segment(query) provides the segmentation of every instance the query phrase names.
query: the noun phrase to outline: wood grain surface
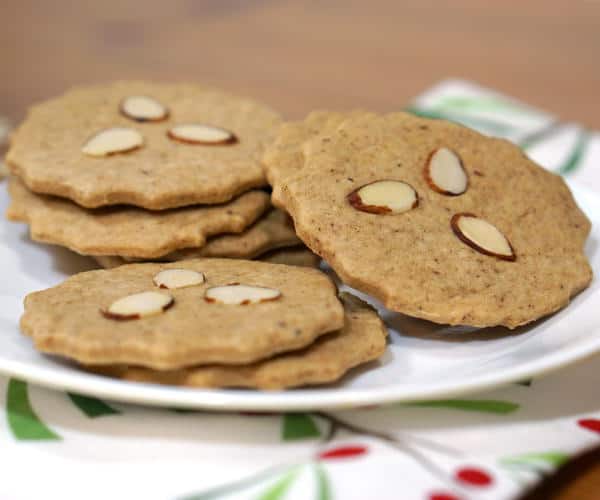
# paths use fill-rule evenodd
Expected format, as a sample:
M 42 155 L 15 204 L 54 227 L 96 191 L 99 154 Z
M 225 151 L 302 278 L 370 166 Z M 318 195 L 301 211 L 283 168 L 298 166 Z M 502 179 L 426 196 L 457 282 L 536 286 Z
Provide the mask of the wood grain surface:
M 0 82 L 0 107 L 16 120 L 30 103 L 58 93 L 71 84 L 137 77 L 167 80 L 196 80 L 254 96 L 272 104 L 290 117 L 300 117 L 313 108 L 337 108 L 368 107 L 378 111 L 398 109 L 431 84 L 447 76 L 468 78 L 559 114 L 562 118 L 581 122 L 600 129 L 600 113 L 596 103 L 600 84 L 600 1 L 543 0 L 488 2 L 481 0 L 430 1 L 426 0 L 397 1 L 333 0 L 328 1 L 224 0 L 120 0 L 86 1 L 0 0 L 0 59 L 3 67 Z
M 0 0 L 0 113 L 18 121 L 31 103 L 57 94 L 72 84 L 130 78 L 197 81 L 261 99 L 282 111 L 289 118 L 301 117 L 313 108 L 345 109 L 363 107 L 381 111 L 401 109 L 415 95 L 441 79 L 450 76 L 470 79 L 560 115 L 563 119 L 577 121 L 600 130 L 598 94 L 600 87 L 600 1 L 561 1 L 543 0 L 488 2 L 481 0 L 430 1 L 426 0 L 395 1 L 335 0 L 328 1 L 224 0 L 118 0 L 88 1 Z M 593 460 L 581 467 L 580 473 L 565 480 L 569 485 L 531 498 L 600 499 L 600 464 Z

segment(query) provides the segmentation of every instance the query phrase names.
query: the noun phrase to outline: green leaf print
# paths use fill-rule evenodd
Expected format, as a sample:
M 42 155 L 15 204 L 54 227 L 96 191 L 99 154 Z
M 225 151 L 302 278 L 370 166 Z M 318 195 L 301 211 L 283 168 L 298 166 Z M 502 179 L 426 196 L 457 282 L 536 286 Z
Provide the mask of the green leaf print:
M 323 466 L 319 463 L 315 465 L 315 469 L 317 482 L 317 500 L 331 500 L 332 496 L 331 491 L 329 480 L 326 472 Z
M 248 477 L 222 485 L 200 493 L 188 495 L 179 498 L 179 500 L 213 500 L 228 496 L 238 491 L 256 484 L 273 476 L 283 469 L 280 465 L 260 472 L 252 476 Z
M 72 393 L 67 392 L 67 394 L 72 403 L 76 406 L 89 418 L 94 418 L 109 415 L 120 414 L 120 412 L 107 404 L 103 401 L 95 398 Z
M 318 438 L 322 435 L 311 416 L 305 413 L 288 413 L 283 416 L 282 429 L 282 440 L 287 441 Z
M 258 500 L 279 500 L 283 498 L 289 489 L 291 485 L 296 478 L 299 472 L 299 468 L 295 468 L 290 471 L 272 486 L 267 489 L 263 494 L 258 497 Z
M 463 96 L 446 96 L 440 98 L 432 108 L 436 109 L 472 111 L 488 111 L 497 112 L 501 111 L 524 115 L 529 115 L 535 112 L 526 106 L 514 102 L 510 100 L 492 96 L 475 96 L 471 97 Z
M 575 143 L 567 159 L 557 168 L 557 173 L 564 175 L 571 173 L 579 167 L 586 152 L 591 138 L 589 132 L 583 129 L 578 135 Z
M 440 408 L 453 409 L 472 412 L 477 412 L 497 414 L 509 414 L 521 408 L 519 404 L 507 401 L 493 400 L 474 400 L 452 399 L 447 400 L 435 400 L 411 403 L 407 403 L 406 406 L 430 408 Z
M 569 457 L 567 454 L 557 451 L 549 451 L 551 452 L 530 453 L 502 459 L 501 462 L 504 465 L 525 465 L 534 466 L 540 463 L 544 463 L 556 468 L 568 461 Z
M 6 406 L 8 424 L 15 438 L 19 440 L 58 440 L 62 438 L 45 425 L 34 412 L 29 400 L 28 393 L 28 387 L 26 383 L 22 381 L 14 379 L 10 379 L 8 383 Z

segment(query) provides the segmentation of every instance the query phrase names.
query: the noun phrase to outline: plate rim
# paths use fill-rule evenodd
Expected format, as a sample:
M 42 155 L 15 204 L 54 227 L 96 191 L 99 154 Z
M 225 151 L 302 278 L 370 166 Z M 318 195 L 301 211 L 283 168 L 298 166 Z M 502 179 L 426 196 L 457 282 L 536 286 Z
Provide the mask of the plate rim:
M 55 372 L 52 368 L 42 366 L 23 370 L 18 367 L 25 362 L 9 362 L 0 366 L 0 373 L 43 387 L 82 394 L 111 401 L 157 407 L 177 407 L 203 410 L 226 411 L 250 410 L 263 411 L 305 411 L 323 409 L 348 409 L 372 406 L 433 400 L 442 397 L 447 398 L 490 389 L 525 380 L 533 376 L 545 375 L 587 358 L 591 358 L 600 351 L 600 328 L 594 330 L 596 336 L 579 342 L 567 351 L 561 349 L 545 356 L 530 361 L 515 369 L 504 370 L 498 374 L 489 375 L 453 388 L 446 384 L 435 385 L 431 388 L 413 388 L 407 391 L 405 386 L 393 386 L 384 389 L 363 388 L 347 389 L 343 392 L 332 389 L 307 388 L 278 391 L 263 391 L 228 389 L 208 389 L 168 386 L 156 384 L 123 381 L 84 372 L 76 372 L 75 377 L 69 372 Z

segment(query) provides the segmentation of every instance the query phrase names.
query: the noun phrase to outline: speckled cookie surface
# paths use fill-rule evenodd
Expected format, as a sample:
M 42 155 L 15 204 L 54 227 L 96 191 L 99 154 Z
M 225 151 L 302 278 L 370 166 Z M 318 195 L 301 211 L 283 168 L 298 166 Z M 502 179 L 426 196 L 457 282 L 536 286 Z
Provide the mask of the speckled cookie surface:
M 284 247 L 294 246 L 301 243 L 295 232 L 291 219 L 284 211 L 273 209 L 241 233 L 237 234 L 227 234 L 213 237 L 202 247 L 196 250 L 192 248 L 178 251 L 173 254 L 174 261 L 187 258 L 210 257 L 240 258 L 251 259 L 268 251 Z
M 118 255 L 143 258 L 158 258 L 180 248 L 204 246 L 209 235 L 242 231 L 256 220 L 270 206 L 269 197 L 265 192 L 257 190 L 248 192 L 229 202 L 221 205 L 193 206 L 163 211 L 154 212 L 139 208 L 121 206 L 96 209 L 85 209 L 66 199 L 31 193 L 18 178 L 11 178 L 9 186 L 11 202 L 6 215 L 11 220 L 29 223 L 31 236 L 33 240 L 64 246 L 84 255 Z
M 322 336 L 311 345 L 303 350 L 286 353 L 269 359 L 248 365 L 228 366 L 211 365 L 171 371 L 159 371 L 136 367 L 113 367 L 102 369 L 105 374 L 115 376 L 126 380 L 196 387 L 242 387 L 272 390 L 301 386 L 323 384 L 336 381 L 351 368 L 378 358 L 385 351 L 387 330 L 375 311 L 369 306 L 355 297 L 348 294 L 342 294 L 341 298 L 345 308 L 345 322 L 342 330 Z
M 367 113 L 359 110 L 344 113 L 332 111 L 319 110 L 309 113 L 303 121 L 285 123 L 278 129 L 273 142 L 266 147 L 263 157 L 263 165 L 268 181 L 273 187 L 273 200 L 276 204 L 280 197 L 278 191 L 284 182 L 300 172 L 304 164 L 304 157 L 302 149 L 305 142 L 319 135 L 326 135 L 335 131 L 342 122 L 348 118 L 361 116 Z
M 117 82 L 112 84 L 76 88 L 63 95 L 32 107 L 27 117 L 13 135 L 7 161 L 11 169 L 32 191 L 70 198 L 80 205 L 90 208 L 118 204 L 129 204 L 157 210 L 195 204 L 209 204 L 225 202 L 243 192 L 266 183 L 260 162 L 263 150 L 280 122 L 279 115 L 267 107 L 249 99 L 233 96 L 220 91 L 191 84 L 166 84 L 135 82 Z M 82 146 L 99 131 L 114 127 L 125 127 L 137 130 L 144 138 L 144 145 L 135 151 L 103 157 L 90 157 L 82 152 Z M 217 145 L 187 144 L 168 138 L 167 132 L 174 124 L 199 123 L 224 128 L 234 133 L 238 139 L 236 143 Z M 168 109 L 169 117 L 162 121 L 137 122 L 122 115 L 118 109 L 125 98 L 138 95 L 152 97 Z
M 20 323 L 22 331 L 31 338 L 39 351 L 65 356 L 86 364 L 134 364 L 162 370 L 209 363 L 245 364 L 282 352 L 305 347 L 322 334 L 342 328 L 344 323 L 343 308 L 337 297 L 335 285 L 324 273 L 313 269 L 230 259 L 200 259 L 168 264 L 132 264 L 109 270 L 90 271 L 75 275 L 56 287 L 30 294 L 25 298 L 25 311 Z M 159 314 L 128 320 L 111 319 L 102 313 L 115 301 L 130 295 L 150 291 L 168 293 L 175 299 L 173 305 Z M 266 302 L 238 305 L 207 301 L 204 296 L 208 289 L 233 283 L 272 288 L 280 292 L 280 298 Z M 171 269 L 184 269 L 204 273 L 205 282 L 198 285 L 166 290 L 156 287 L 153 280 L 159 272 Z
M 346 120 L 328 137 L 314 139 L 303 145 L 305 162 L 300 173 L 274 187 L 273 196 L 293 217 L 298 235 L 314 251 L 325 259 L 345 282 L 380 299 L 389 309 L 440 323 L 480 326 L 504 325 L 511 328 L 527 323 L 567 305 L 571 297 L 589 284 L 592 274 L 583 249 L 590 227 L 589 221 L 577 206 L 563 179 L 543 169 L 525 157 L 517 147 L 503 140 L 487 138 L 469 129 L 447 122 L 418 118 L 402 112 L 383 116 L 367 115 Z M 360 187 L 379 180 L 393 180 L 408 183 L 418 194 L 418 206 L 403 213 L 374 214 L 358 210 L 351 205 L 347 196 Z M 452 230 L 451 219 L 457 213 L 472 213 L 490 222 L 505 235 L 517 254 L 514 263 L 483 254 L 461 241 Z M 441 147 L 449 148 L 459 155 L 468 178 L 468 190 L 457 196 L 448 196 L 433 190 L 424 175 L 424 168 L 432 152 Z

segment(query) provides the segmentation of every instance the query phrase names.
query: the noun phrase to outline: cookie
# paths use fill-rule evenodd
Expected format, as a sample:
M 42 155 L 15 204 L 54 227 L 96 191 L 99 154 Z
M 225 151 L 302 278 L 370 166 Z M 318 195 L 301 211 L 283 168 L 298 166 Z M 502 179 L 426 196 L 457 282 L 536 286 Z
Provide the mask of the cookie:
M 165 84 L 125 81 L 110 84 L 76 88 L 61 96 L 34 106 L 18 129 L 13 134 L 7 161 L 13 173 L 21 178 L 32 191 L 69 198 L 82 206 L 90 208 L 118 204 L 128 204 L 156 210 L 199 204 L 223 203 L 248 190 L 267 184 L 259 161 L 280 121 L 278 114 L 267 107 L 249 99 L 233 96 L 221 91 L 190 84 Z
M 117 256 L 99 255 L 95 255 L 97 256 L 92 256 L 95 261 L 99 264 L 101 268 L 106 269 L 111 269 L 130 263 L 126 261 L 121 257 Z
M 20 323 L 22 331 L 32 338 L 36 348 L 43 352 L 71 358 L 85 364 L 117 364 L 138 365 L 161 370 L 167 370 L 207 363 L 246 364 L 283 352 L 302 348 L 310 344 L 321 335 L 342 328 L 344 323 L 343 308 L 337 297 L 335 285 L 325 274 L 315 269 L 233 259 L 200 259 L 168 264 L 131 264 L 108 270 L 95 270 L 74 275 L 58 286 L 28 295 L 25 300 L 25 310 Z
M 583 249 L 591 225 L 578 207 L 563 179 L 539 167 L 512 144 L 503 140 L 490 138 L 456 124 L 419 118 L 403 112 L 382 116 L 366 115 L 347 119 L 329 136 L 316 138 L 303 145 L 305 162 L 300 172 L 274 186 L 273 201 L 286 209 L 294 220 L 296 231 L 305 244 L 329 263 L 345 283 L 379 298 L 389 309 L 444 324 L 461 324 L 479 327 L 502 325 L 513 328 L 554 312 L 568 304 L 571 297 L 589 285 L 592 273 Z
M 161 261 L 176 261 L 202 257 L 238 258 L 243 259 L 252 259 L 271 250 L 298 245 L 300 241 L 296 235 L 289 217 L 286 213 L 280 210 L 274 209 L 240 234 L 225 234 L 209 239 L 202 248 L 188 248 L 175 251 L 160 258 Z M 127 262 L 138 261 L 137 259 L 115 256 L 102 256 L 97 260 L 104 268 L 112 268 Z
M 273 142 L 266 147 L 263 157 L 263 165 L 268 181 L 275 191 L 288 179 L 292 177 L 301 170 L 304 164 L 304 156 L 302 150 L 303 144 L 310 139 L 320 135 L 324 136 L 335 131 L 338 126 L 346 119 L 368 114 L 364 111 L 358 110 L 346 113 L 321 110 L 312 112 L 302 121 L 284 123 L 278 130 Z M 275 203 L 280 198 L 276 192 L 273 198 Z
M 353 367 L 376 359 L 385 352 L 387 330 L 375 311 L 359 299 L 349 294 L 342 294 L 341 298 L 345 308 L 345 322 L 342 330 L 322 336 L 305 349 L 286 353 L 248 365 L 235 366 L 213 365 L 194 367 L 171 371 L 159 371 L 136 367 L 117 366 L 96 368 L 94 371 L 126 380 L 183 386 L 211 388 L 222 387 L 240 387 L 273 390 L 295 387 L 330 383 L 337 380 Z
M 279 264 L 313 267 L 318 267 L 321 261 L 320 257 L 312 252 L 304 246 L 299 246 L 291 248 L 284 248 L 268 252 L 260 256 L 258 260 Z
M 202 248 L 188 248 L 176 251 L 166 256 L 164 260 L 173 261 L 203 257 L 213 257 L 247 259 L 252 259 L 268 251 L 284 247 L 294 246 L 301 243 L 295 232 L 290 218 L 284 211 L 273 209 L 241 233 L 219 235 L 209 239 Z
M 274 209 L 240 234 L 223 235 L 212 238 L 197 252 L 193 249 L 187 249 L 177 252 L 178 257 L 188 258 L 193 257 L 222 257 L 251 259 L 268 251 L 280 248 L 294 246 L 301 243 L 295 232 L 291 219 L 284 211 Z
M 265 192 L 258 190 L 248 192 L 223 205 L 193 206 L 156 212 L 134 207 L 119 206 L 96 209 L 85 209 L 66 199 L 31 193 L 19 179 L 12 177 L 9 184 L 11 200 L 6 216 L 11 220 L 29 223 L 31 238 L 37 241 L 64 246 L 83 255 L 117 255 L 149 259 L 163 256 L 178 249 L 190 247 L 202 247 L 210 235 L 243 231 L 270 207 L 269 197 Z
M 295 246 L 297 247 L 275 249 L 257 257 L 255 259 L 276 264 L 292 265 L 310 267 L 319 267 L 321 259 L 315 254 L 303 246 Z M 92 256 L 103 269 L 111 269 L 129 263 L 129 262 L 118 256 Z

